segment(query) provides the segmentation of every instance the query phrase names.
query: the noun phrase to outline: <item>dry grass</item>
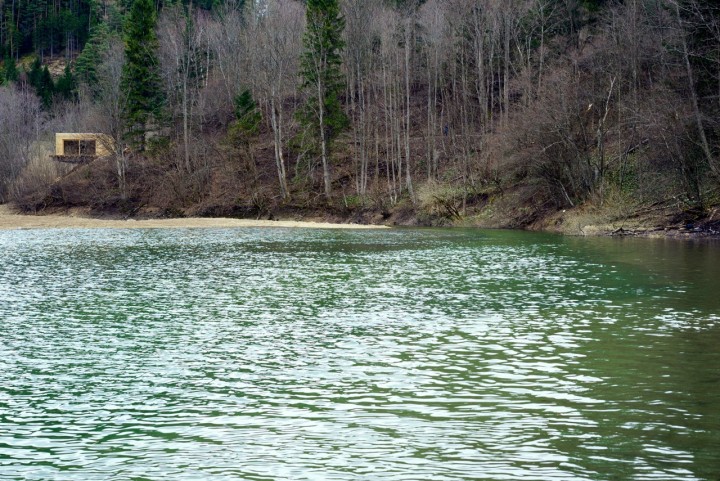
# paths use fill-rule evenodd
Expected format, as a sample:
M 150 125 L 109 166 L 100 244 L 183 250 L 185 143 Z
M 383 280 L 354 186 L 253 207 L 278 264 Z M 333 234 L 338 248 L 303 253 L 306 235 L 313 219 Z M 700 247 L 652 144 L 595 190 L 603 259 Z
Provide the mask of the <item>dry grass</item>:
M 71 170 L 71 166 L 51 160 L 47 146 L 39 145 L 32 154 L 28 164 L 13 183 L 10 191 L 11 199 L 20 209 L 33 211 L 43 207 L 52 185 L 60 178 Z
M 441 184 L 430 181 L 419 186 L 417 190 L 417 198 L 420 209 L 427 214 L 441 217 L 453 220 L 457 220 L 461 218 L 461 211 L 466 192 L 461 188 L 446 184 Z
M 538 227 L 564 233 L 570 235 L 586 235 L 591 236 L 608 234 L 621 231 L 650 230 L 663 223 L 662 219 L 663 213 L 658 211 L 639 215 L 639 212 L 643 212 L 641 205 L 628 194 L 609 187 L 603 194 L 602 198 L 598 195 L 576 208 L 562 210 L 544 221 L 543 225 Z

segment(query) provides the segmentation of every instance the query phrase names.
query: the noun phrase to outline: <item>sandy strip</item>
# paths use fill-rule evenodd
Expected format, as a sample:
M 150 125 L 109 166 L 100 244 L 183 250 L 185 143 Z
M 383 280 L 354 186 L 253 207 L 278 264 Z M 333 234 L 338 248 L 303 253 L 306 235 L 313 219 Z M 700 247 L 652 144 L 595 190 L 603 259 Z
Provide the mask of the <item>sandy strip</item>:
M 25 215 L 13 213 L 11 209 L 4 205 L 0 205 L 0 230 L 31 229 L 88 228 L 123 228 L 144 229 L 167 228 L 224 228 L 267 227 L 333 229 L 369 229 L 388 228 L 383 226 L 352 224 L 338 224 L 323 222 L 316 222 L 281 220 L 277 221 L 265 220 L 252 220 L 225 218 L 176 218 L 172 219 L 124 220 L 118 220 L 98 219 L 85 216 L 72 214 L 66 215 Z

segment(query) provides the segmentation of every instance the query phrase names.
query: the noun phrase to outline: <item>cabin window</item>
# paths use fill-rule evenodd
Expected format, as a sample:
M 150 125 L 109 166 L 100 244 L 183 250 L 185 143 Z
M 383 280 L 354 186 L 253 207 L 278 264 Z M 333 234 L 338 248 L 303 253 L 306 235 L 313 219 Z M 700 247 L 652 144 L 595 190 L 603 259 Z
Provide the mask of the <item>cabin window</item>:
M 80 151 L 80 142 L 77 140 L 64 140 L 64 155 L 68 156 L 79 155 Z
M 88 155 L 92 156 L 96 155 L 96 140 L 80 140 L 79 145 L 80 155 Z
M 80 155 L 85 156 L 96 156 L 96 140 L 64 140 L 64 156 L 76 156 Z

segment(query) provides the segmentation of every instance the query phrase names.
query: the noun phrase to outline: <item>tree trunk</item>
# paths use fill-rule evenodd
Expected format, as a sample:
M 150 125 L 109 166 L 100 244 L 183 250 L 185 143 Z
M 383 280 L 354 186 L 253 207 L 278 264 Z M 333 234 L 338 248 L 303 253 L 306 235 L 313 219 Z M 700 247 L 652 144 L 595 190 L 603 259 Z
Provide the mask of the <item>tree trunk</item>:
M 277 172 L 280 186 L 281 194 L 283 200 L 287 200 L 289 197 L 289 192 L 287 184 L 287 180 L 282 143 L 282 120 L 276 106 L 274 96 L 271 96 L 270 102 L 271 118 L 271 126 L 273 131 L 274 141 L 274 149 Z
M 366 117 L 367 103 L 365 88 L 359 61 L 358 62 L 359 95 L 360 115 L 360 152 L 361 168 L 360 195 L 365 195 L 367 190 L 368 176 L 368 158 L 367 145 L 368 129 Z
M 189 172 L 191 171 L 189 146 L 188 105 L 188 72 L 185 72 L 183 79 L 183 96 L 182 100 L 183 116 L 183 138 L 185 169 Z
M 322 83 L 318 74 L 317 86 L 318 94 L 319 122 L 321 149 L 321 156 L 323 168 L 324 190 L 326 199 L 330 201 L 331 195 L 331 176 L 329 162 L 327 156 L 327 144 L 326 129 L 324 123 L 324 119 L 325 113 Z
M 504 103 L 504 125 L 507 126 L 508 120 L 510 101 L 510 90 L 509 86 L 510 70 L 510 40 L 511 36 L 510 25 L 509 12 L 506 12 L 504 16 L 504 79 L 503 83 Z
M 600 199 L 601 206 L 604 200 L 603 182 L 605 171 L 605 155 L 606 151 L 605 144 L 606 129 L 605 127 L 610 108 L 610 104 L 616 79 L 614 76 L 610 84 L 607 99 L 606 99 L 604 115 L 600 120 L 597 133 L 597 139 L 599 155 L 599 166 L 597 174 L 597 178 L 594 179 L 596 185 L 599 185 Z
M 406 170 L 406 186 L 411 199 L 414 195 L 411 174 L 411 166 L 410 157 L 411 153 L 410 144 L 410 134 L 411 124 L 410 117 L 411 113 L 410 90 L 410 51 L 412 35 L 410 30 L 411 22 L 411 17 L 408 17 L 406 28 L 405 49 L 405 79 L 406 101 L 406 130 L 405 134 Z
M 684 62 L 688 79 L 688 85 L 691 97 L 691 102 L 695 120 L 699 135 L 702 149 L 711 170 L 716 177 L 720 180 L 720 169 L 715 163 L 706 135 L 703 123 L 702 115 L 700 111 L 698 101 L 693 72 L 689 57 L 689 53 L 679 6 L 677 2 L 674 2 L 675 9 L 682 42 Z
M 537 94 L 539 97 L 542 87 L 542 80 L 544 64 L 545 26 L 544 13 L 541 22 L 541 30 L 540 39 L 539 56 L 538 75 L 537 90 Z

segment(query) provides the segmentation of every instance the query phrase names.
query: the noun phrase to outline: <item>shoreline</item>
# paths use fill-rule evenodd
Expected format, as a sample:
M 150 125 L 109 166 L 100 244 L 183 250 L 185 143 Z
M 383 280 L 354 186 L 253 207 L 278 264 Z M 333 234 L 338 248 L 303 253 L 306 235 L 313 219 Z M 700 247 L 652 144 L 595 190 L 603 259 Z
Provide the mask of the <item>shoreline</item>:
M 0 204 L 0 231 L 50 229 L 212 229 L 255 228 L 288 228 L 354 230 L 392 229 L 394 225 L 401 227 L 430 227 L 405 222 L 391 225 L 330 222 L 321 216 L 310 217 L 305 220 L 283 219 L 274 220 L 262 219 L 245 219 L 226 217 L 190 217 L 158 218 L 148 217 L 120 219 L 109 217 L 95 217 L 85 208 L 73 208 L 49 213 L 29 214 L 19 213 L 7 204 Z M 534 232 L 543 232 L 572 237 L 639 238 L 650 239 L 670 239 L 682 241 L 705 240 L 720 241 L 720 231 L 701 231 L 674 227 L 660 228 L 639 224 L 625 228 L 607 224 L 588 224 L 579 229 L 574 229 L 552 223 L 547 220 L 522 229 L 510 229 Z M 497 229 L 497 226 L 474 225 L 448 225 L 447 228 Z
M 46 229 L 158 229 L 207 228 L 252 228 L 256 227 L 269 228 L 348 229 L 358 230 L 367 229 L 386 229 L 390 227 L 382 225 L 371 225 L 334 223 L 318 221 L 274 220 L 260 220 L 225 218 L 205 218 L 199 217 L 152 219 L 107 219 L 92 217 L 83 212 L 73 211 L 62 214 L 45 214 L 33 215 L 16 213 L 8 205 L 0 205 L 0 231 L 11 230 Z

